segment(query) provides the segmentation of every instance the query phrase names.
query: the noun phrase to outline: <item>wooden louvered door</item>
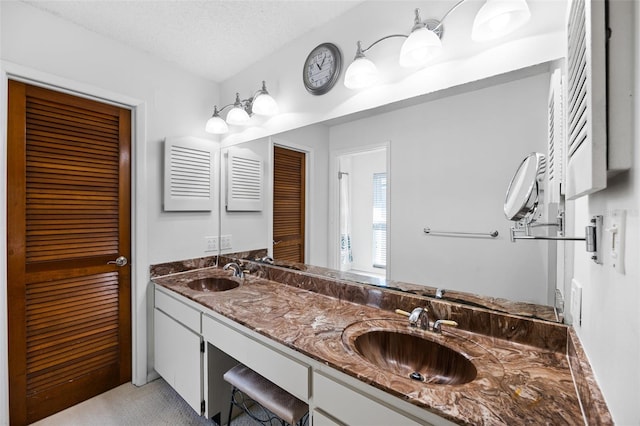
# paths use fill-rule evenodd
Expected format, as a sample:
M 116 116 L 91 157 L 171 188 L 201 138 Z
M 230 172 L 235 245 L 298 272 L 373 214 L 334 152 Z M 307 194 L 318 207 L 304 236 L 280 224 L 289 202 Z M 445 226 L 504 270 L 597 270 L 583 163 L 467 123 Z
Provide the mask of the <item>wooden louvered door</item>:
M 274 190 L 273 213 L 273 234 L 274 238 L 273 255 L 274 259 L 305 263 L 305 255 L 304 251 L 305 243 L 305 167 L 306 157 L 305 153 L 276 146 L 274 146 Z
M 131 380 L 131 350 L 130 265 L 119 266 L 113 263 L 119 256 L 130 257 L 130 161 L 131 115 L 128 110 L 10 80 L 8 116 L 8 302 L 10 424 L 28 424 Z

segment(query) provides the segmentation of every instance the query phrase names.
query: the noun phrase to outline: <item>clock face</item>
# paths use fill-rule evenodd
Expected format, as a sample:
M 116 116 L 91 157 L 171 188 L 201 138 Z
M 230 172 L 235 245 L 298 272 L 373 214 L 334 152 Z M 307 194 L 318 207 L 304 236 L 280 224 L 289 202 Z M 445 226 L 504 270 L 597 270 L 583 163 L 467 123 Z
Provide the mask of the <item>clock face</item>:
M 303 72 L 303 81 L 306 88 L 309 92 L 315 95 L 320 95 L 328 92 L 333 86 L 337 80 L 341 70 L 342 59 L 340 50 L 334 44 L 328 43 L 324 43 L 313 49 L 306 59 Z

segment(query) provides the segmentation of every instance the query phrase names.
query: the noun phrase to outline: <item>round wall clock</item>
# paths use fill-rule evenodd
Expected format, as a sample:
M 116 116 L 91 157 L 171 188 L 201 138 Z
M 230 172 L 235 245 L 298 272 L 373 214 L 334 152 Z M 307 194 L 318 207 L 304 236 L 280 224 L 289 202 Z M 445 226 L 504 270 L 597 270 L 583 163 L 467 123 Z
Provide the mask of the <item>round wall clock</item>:
M 340 74 L 342 65 L 342 55 L 340 50 L 335 44 L 329 43 L 323 43 L 314 48 L 307 57 L 304 64 L 303 75 L 303 80 L 305 88 L 313 95 L 321 95 L 327 93 L 335 84 Z

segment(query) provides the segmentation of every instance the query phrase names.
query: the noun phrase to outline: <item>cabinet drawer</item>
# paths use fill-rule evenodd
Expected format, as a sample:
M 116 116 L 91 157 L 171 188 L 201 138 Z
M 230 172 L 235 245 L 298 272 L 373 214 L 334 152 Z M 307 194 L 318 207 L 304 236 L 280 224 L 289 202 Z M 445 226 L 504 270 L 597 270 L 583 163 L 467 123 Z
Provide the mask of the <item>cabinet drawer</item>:
M 184 325 L 185 326 L 198 334 L 201 332 L 200 321 L 201 312 L 168 295 L 162 291 L 156 288 L 155 293 L 155 307 Z
M 387 425 L 406 426 L 420 425 L 420 424 L 391 409 L 375 401 L 355 390 L 314 371 L 313 378 L 313 392 L 315 405 L 341 422 L 350 425 L 389 426 Z
M 309 397 L 309 366 L 305 365 L 237 330 L 207 315 L 202 316 L 203 337 L 209 343 L 217 347 L 256 372 L 303 401 L 307 402 Z
M 320 411 L 316 410 L 315 409 L 312 415 L 313 415 L 313 426 L 343 426 L 339 423 L 338 423 Z

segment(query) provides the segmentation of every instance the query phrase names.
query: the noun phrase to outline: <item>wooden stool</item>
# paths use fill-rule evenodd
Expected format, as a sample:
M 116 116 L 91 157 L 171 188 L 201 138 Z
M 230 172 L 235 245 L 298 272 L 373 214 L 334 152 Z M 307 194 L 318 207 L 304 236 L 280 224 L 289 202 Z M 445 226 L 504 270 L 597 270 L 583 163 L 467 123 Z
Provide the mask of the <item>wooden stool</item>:
M 266 425 L 271 425 L 274 420 L 283 425 L 301 425 L 306 424 L 308 417 L 308 405 L 242 364 L 240 364 L 223 374 L 224 380 L 232 385 L 232 391 L 228 425 L 231 425 L 231 416 L 234 404 L 255 420 Z M 255 402 L 265 409 L 265 419 L 259 418 L 250 412 L 242 395 Z M 271 413 L 275 414 L 275 418 Z

